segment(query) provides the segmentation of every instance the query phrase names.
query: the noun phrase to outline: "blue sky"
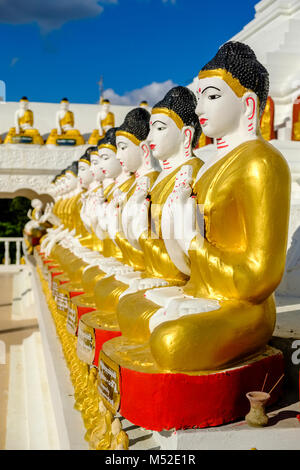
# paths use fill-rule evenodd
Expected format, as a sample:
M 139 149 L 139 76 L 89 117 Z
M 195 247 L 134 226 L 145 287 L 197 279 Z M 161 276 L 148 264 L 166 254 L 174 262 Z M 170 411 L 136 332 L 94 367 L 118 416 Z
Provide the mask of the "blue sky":
M 58 102 L 66 95 L 72 103 L 96 103 L 99 97 L 99 89 L 97 83 L 102 74 L 107 95 L 113 102 L 133 104 L 143 98 L 156 100 L 175 84 L 186 85 L 190 83 L 201 67 L 216 53 L 219 46 L 241 30 L 254 16 L 254 6 L 258 0 L 207 0 L 17 0 L 0 0 L 1 79 L 6 82 L 6 101 L 16 101 L 26 94 L 30 101 Z

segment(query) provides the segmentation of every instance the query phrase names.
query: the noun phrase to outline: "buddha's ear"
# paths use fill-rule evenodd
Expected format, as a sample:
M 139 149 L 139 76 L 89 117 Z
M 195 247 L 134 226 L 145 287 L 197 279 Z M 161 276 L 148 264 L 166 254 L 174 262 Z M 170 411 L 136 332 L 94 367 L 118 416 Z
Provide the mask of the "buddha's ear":
M 257 118 L 259 111 L 259 104 L 257 95 L 253 92 L 248 91 L 244 94 L 242 98 L 243 108 L 245 117 L 247 117 L 249 121 L 251 121 L 255 118 Z
M 147 165 L 150 165 L 150 156 L 151 152 L 149 144 L 145 141 L 142 141 L 139 145 L 143 153 L 143 157 Z
M 192 152 L 192 144 L 195 131 L 194 127 L 190 126 L 185 126 L 182 128 L 182 132 L 183 138 L 184 148 L 186 152 Z

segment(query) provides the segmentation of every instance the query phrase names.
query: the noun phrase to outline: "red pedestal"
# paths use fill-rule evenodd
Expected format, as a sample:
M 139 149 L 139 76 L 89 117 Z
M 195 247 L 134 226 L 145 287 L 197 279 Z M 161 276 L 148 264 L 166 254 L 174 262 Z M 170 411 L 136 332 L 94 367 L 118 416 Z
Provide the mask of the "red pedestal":
M 259 356 L 253 360 L 223 371 L 199 375 L 189 375 L 182 373 L 146 373 L 120 367 L 120 414 L 134 424 L 152 430 L 159 431 L 172 429 L 199 428 L 221 425 L 245 417 L 249 410 L 249 402 L 246 397 L 247 391 L 260 391 L 267 373 L 269 374 L 263 391 L 269 391 L 283 373 L 284 367 L 282 352 L 267 346 L 268 354 Z M 276 401 L 281 391 L 282 380 L 272 393 L 268 406 Z
M 99 362 L 99 358 L 100 352 L 104 343 L 109 340 L 116 337 L 121 336 L 121 331 L 107 330 L 102 329 L 94 328 L 95 340 L 95 354 L 93 364 L 94 365 L 98 367 Z

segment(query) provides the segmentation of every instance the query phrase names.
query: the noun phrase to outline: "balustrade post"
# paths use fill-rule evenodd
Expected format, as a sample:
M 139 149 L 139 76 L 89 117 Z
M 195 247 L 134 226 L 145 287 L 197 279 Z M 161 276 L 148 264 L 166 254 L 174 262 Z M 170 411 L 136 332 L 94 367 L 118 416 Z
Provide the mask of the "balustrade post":
M 20 240 L 17 240 L 16 243 L 16 265 L 20 265 L 21 249 L 21 244 Z
M 5 247 L 5 265 L 9 265 L 10 264 L 9 247 L 9 241 L 5 241 L 4 243 Z

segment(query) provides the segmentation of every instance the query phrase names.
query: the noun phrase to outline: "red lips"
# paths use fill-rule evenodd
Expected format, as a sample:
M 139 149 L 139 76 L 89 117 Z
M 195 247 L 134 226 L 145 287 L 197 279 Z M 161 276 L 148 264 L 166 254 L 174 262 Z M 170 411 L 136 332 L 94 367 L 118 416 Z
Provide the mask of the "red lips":
M 151 151 L 152 150 L 157 146 L 154 144 L 150 144 Z
M 199 121 L 202 126 L 207 120 L 206 118 L 201 118 Z

